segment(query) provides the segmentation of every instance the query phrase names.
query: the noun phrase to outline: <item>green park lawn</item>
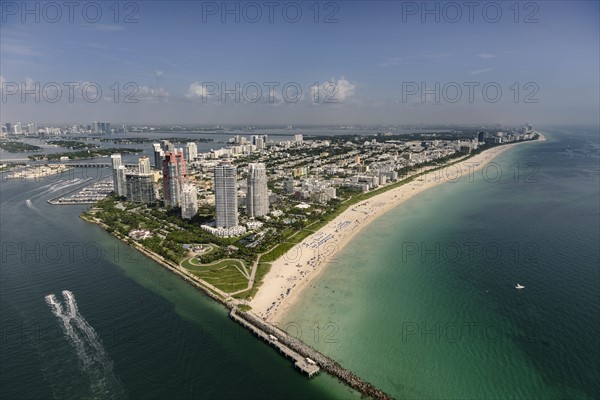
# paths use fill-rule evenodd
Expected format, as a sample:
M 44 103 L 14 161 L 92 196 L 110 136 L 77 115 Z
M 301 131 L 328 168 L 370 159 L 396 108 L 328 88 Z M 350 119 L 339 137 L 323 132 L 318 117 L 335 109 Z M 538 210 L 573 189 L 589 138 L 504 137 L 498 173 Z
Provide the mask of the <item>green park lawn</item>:
M 235 259 L 226 259 L 218 261 L 214 263 L 206 264 L 201 264 L 197 258 L 193 257 L 182 261 L 181 265 L 199 278 L 228 293 L 239 291 L 247 287 L 250 274 L 250 270 L 243 261 Z

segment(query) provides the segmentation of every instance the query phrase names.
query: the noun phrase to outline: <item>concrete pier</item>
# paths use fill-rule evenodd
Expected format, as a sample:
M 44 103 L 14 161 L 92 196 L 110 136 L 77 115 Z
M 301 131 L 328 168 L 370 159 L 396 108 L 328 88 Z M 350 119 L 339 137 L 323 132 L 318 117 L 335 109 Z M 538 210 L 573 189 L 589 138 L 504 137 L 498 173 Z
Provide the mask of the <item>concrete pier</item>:
M 236 313 L 236 309 L 233 309 L 230 314 L 231 318 L 277 349 L 285 356 L 295 361 L 295 367 L 304 373 L 311 377 L 318 373 L 321 368 L 317 365 L 309 362 L 306 357 L 292 349 L 278 340 L 277 336 L 270 334 L 266 332 L 242 318 Z
M 288 357 L 297 360 L 295 366 L 308 375 L 312 376 L 320 370 L 323 370 L 369 398 L 376 399 L 387 400 L 392 398 L 388 394 L 368 383 L 341 366 L 341 365 L 300 340 L 289 335 L 284 331 L 277 327 L 263 320 L 251 312 L 242 312 L 233 307 L 230 314 L 231 318 L 260 337 L 268 343 L 276 348 Z

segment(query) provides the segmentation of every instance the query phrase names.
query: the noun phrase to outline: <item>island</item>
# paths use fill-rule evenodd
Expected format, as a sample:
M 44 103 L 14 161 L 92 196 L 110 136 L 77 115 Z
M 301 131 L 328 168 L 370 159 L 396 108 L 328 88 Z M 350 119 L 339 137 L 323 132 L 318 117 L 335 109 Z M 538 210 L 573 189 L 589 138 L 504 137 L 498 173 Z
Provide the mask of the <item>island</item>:
M 116 153 L 129 154 L 138 154 L 143 152 L 143 149 L 129 148 L 108 148 L 104 149 L 100 148 L 88 148 L 90 149 L 70 152 L 64 152 L 48 154 L 41 154 L 31 155 L 27 158 L 31 160 L 46 160 L 51 161 L 69 159 L 69 160 L 86 159 L 101 157 L 106 157 Z

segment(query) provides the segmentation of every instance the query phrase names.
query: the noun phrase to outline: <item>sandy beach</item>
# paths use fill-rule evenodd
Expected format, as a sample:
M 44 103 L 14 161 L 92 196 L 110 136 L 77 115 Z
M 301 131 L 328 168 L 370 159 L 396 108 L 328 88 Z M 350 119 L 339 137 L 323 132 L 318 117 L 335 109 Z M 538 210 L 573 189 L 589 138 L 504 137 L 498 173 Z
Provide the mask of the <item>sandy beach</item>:
M 441 183 L 461 181 L 465 179 L 484 179 L 483 175 L 474 173 L 486 167 L 497 156 L 520 144 L 532 143 L 528 141 L 514 143 L 492 148 L 441 170 L 429 172 L 408 183 L 355 204 L 350 207 L 325 226 L 296 245 L 285 254 L 274 262 L 257 294 L 250 303 L 255 314 L 270 322 L 279 322 L 283 314 L 295 304 L 305 288 L 329 265 L 335 265 L 335 255 L 357 234 L 372 221 L 416 195 Z M 496 171 L 491 167 L 489 173 L 493 177 Z M 546 139 L 541 134 L 538 141 Z

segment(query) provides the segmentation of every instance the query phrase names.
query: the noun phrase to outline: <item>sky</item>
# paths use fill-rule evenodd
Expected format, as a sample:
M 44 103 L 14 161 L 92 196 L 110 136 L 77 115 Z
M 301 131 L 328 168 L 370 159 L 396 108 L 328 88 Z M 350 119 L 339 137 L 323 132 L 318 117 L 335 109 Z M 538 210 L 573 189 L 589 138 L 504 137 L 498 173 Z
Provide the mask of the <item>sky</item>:
M 196 1 L 108 1 L 46 2 L 1 1 L 0 6 L 0 122 L 89 123 L 95 120 L 135 124 L 474 124 L 486 123 L 599 124 L 600 94 L 599 1 L 474 2 L 350 1 L 319 2 L 309 1 L 208 2 Z

